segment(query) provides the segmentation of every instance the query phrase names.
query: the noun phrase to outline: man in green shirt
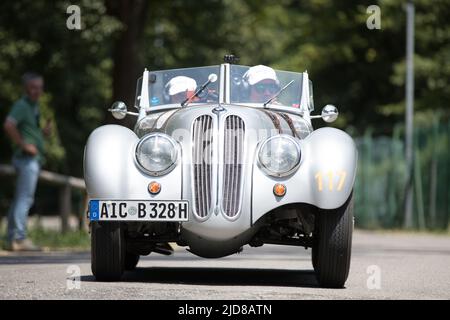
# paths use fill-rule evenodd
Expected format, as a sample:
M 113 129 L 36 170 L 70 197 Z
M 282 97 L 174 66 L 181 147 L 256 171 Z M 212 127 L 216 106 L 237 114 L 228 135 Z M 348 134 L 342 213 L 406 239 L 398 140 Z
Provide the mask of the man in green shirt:
M 14 104 L 4 123 L 4 128 L 7 134 L 11 139 L 14 145 L 14 153 L 12 161 L 17 173 L 15 196 L 8 213 L 8 249 L 14 251 L 31 251 L 40 250 L 27 237 L 26 230 L 28 213 L 34 201 L 34 196 L 40 169 L 40 163 L 43 158 L 44 147 L 43 133 L 40 127 L 39 116 L 39 107 L 38 102 L 43 92 L 43 88 L 44 82 L 42 76 L 34 73 L 26 73 L 23 77 L 23 82 L 25 91 L 25 95 Z

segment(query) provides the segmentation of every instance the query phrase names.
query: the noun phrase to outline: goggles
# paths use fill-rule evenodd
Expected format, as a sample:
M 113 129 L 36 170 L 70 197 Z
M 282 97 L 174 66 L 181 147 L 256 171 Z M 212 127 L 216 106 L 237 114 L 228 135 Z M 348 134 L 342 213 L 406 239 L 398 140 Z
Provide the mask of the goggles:
M 280 89 L 280 88 L 277 84 L 273 83 L 274 84 L 269 84 L 259 83 L 261 84 L 256 84 L 252 87 L 255 88 L 256 92 L 261 94 L 263 93 L 267 90 L 269 93 L 273 94 L 279 91 Z

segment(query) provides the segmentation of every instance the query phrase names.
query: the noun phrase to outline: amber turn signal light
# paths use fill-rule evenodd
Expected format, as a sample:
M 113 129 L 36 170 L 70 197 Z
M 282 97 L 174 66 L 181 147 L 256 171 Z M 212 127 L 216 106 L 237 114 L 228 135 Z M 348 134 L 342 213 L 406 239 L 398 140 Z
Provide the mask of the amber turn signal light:
M 286 193 L 286 186 L 278 183 L 274 185 L 273 192 L 276 196 L 281 197 L 285 195 Z
M 159 193 L 161 189 L 161 187 L 160 183 L 153 181 L 154 182 L 150 182 L 148 186 L 148 190 L 151 194 L 155 195 Z

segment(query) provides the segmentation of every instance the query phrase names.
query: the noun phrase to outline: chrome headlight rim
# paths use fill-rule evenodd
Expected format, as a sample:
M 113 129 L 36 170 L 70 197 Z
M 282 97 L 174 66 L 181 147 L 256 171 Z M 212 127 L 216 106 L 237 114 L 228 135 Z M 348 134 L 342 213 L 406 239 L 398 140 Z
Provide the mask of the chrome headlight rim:
M 135 148 L 135 160 L 140 170 L 147 174 L 151 176 L 156 177 L 162 176 L 171 172 L 176 166 L 178 162 L 178 145 L 176 141 L 171 137 L 165 133 L 157 132 L 152 132 L 154 133 L 149 133 L 145 135 L 140 139 Z M 160 137 L 170 142 L 172 146 L 175 153 L 175 161 L 171 165 L 164 169 L 159 171 L 153 171 L 146 168 L 139 160 L 139 155 L 140 147 L 149 139 L 156 136 Z
M 285 134 L 278 134 L 268 138 L 264 141 L 262 143 L 258 151 L 257 157 L 257 161 L 258 165 L 262 170 L 264 172 L 268 175 L 274 177 L 285 177 L 290 175 L 297 171 L 301 163 L 302 158 L 302 154 L 301 147 L 298 141 L 293 137 L 289 135 Z M 287 139 L 291 141 L 295 147 L 298 155 L 298 158 L 294 166 L 290 170 L 283 172 L 277 172 L 272 170 L 266 166 L 261 162 L 261 153 L 266 145 L 266 144 L 275 139 L 280 139 L 278 138 Z

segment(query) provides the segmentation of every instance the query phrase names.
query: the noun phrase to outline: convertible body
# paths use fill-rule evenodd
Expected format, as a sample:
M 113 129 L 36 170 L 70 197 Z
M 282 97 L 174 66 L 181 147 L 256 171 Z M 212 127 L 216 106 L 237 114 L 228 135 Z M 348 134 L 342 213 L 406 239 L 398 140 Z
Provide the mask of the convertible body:
M 351 200 L 356 170 L 357 152 L 352 138 L 343 131 L 329 127 L 313 130 L 310 113 L 313 109 L 312 86 L 307 73 L 276 72 L 281 86 L 291 80 L 291 85 L 274 100 L 267 104 L 243 100 L 241 80 L 249 68 L 225 63 L 219 66 L 151 72 L 146 71 L 138 82 L 136 106 L 139 110 L 134 130 L 118 125 L 104 125 L 93 131 L 86 144 L 84 161 L 85 179 L 90 199 L 89 215 L 93 226 L 93 272 L 100 280 L 120 277 L 124 269 L 132 269 L 140 256 L 152 252 L 170 254 L 170 242 L 174 242 L 201 257 L 216 258 L 240 252 L 245 245 L 260 246 L 266 243 L 313 247 L 313 262 L 319 281 L 326 286 L 342 286 L 347 278 L 350 258 L 352 221 Z M 206 84 L 195 95 L 197 100 L 187 98 L 187 104 L 173 103 L 164 98 L 164 84 L 176 75 L 188 76 Z M 346 243 L 336 245 L 346 252 L 345 257 L 332 257 L 343 253 L 333 253 L 321 238 L 333 236 L 326 230 L 331 222 L 335 224 L 334 229 L 345 228 Z M 332 276 L 325 265 L 339 263 L 330 259 L 344 260 L 339 276 Z M 128 112 L 121 107 L 110 110 L 120 117 Z M 106 256 L 119 251 L 120 261 L 113 261 Z M 106 271 L 110 266 L 118 264 L 117 272 Z M 218 81 L 211 82 L 207 75 L 217 75 Z M 324 111 L 322 117 L 332 117 Z

